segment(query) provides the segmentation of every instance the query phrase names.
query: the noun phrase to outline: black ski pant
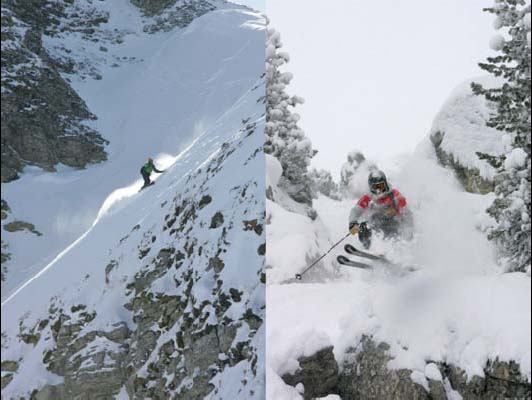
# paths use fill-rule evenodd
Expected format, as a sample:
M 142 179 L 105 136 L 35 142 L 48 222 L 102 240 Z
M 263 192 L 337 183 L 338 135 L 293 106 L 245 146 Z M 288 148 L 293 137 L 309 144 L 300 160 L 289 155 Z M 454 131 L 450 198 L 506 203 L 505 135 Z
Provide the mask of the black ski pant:
M 147 172 L 142 168 L 141 168 L 140 172 L 143 178 L 144 182 L 144 186 L 147 186 L 151 184 L 150 178 L 150 174 Z

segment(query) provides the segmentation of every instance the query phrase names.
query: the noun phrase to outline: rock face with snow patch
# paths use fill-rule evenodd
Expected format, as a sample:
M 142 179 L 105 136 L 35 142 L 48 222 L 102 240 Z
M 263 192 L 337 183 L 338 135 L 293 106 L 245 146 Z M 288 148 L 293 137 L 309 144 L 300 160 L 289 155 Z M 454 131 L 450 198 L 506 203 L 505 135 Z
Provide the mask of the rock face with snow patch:
M 389 346 L 385 343 L 377 343 L 370 337 L 364 336 L 359 344 L 346 352 L 341 368 L 338 368 L 331 348 L 324 349 L 311 356 L 300 359 L 298 371 L 294 374 L 283 377 L 285 383 L 295 387 L 298 383 L 303 383 L 305 390 L 304 399 L 311 399 L 337 393 L 343 400 L 368 399 L 390 400 L 397 399 L 444 400 L 459 398 L 476 400 L 487 399 L 529 399 L 532 393 L 530 383 L 521 374 L 517 365 L 513 362 L 488 362 L 484 371 L 484 377 L 475 376 L 469 379 L 462 369 L 443 363 L 429 363 L 436 371 L 418 377 L 407 369 L 394 370 L 389 368 L 388 364 L 392 359 L 388 352 Z
M 2 3 L 2 102 L 1 111 L 2 171 L 1 180 L 5 182 L 16 179 L 25 165 L 34 165 L 53 172 L 58 163 L 78 168 L 84 168 L 88 163 L 104 161 L 107 157 L 104 149 L 106 142 L 89 124 L 95 117 L 88 109 L 85 103 L 59 73 L 69 70 L 69 65 L 51 57 L 42 43 L 42 35 L 54 35 L 59 30 L 69 29 L 60 25 L 61 19 L 67 18 L 67 5 L 63 2 L 34 1 L 30 2 L 17 2 L 7 1 Z M 81 20 L 75 29 L 91 30 L 106 18 L 98 14 L 87 20 Z
M 176 27 L 183 28 L 190 24 L 194 19 L 214 10 L 225 2 L 222 0 L 130 0 L 136 6 L 148 17 L 155 17 L 155 19 L 146 23 L 143 28 L 145 32 L 152 33 L 163 31 L 168 31 Z
M 292 386 L 303 384 L 305 389 L 304 398 L 309 400 L 319 397 L 324 397 L 332 393 L 336 393 L 339 379 L 338 374 L 339 368 L 332 351 L 333 347 L 327 347 L 308 357 L 303 357 L 298 360 L 300 368 L 293 374 L 287 374 L 282 377 L 285 383 Z

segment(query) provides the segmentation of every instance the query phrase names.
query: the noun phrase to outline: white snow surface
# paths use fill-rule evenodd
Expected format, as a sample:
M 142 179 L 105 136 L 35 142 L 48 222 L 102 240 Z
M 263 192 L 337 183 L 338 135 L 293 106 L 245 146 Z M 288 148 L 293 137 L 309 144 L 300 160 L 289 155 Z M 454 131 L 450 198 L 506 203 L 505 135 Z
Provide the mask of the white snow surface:
M 90 6 L 110 13 L 109 22 L 98 27 L 104 35 L 118 34 L 124 43 L 105 43 L 106 53 L 99 50 L 101 44 L 83 39 L 81 34 L 70 33 L 57 37 L 43 37 L 43 44 L 53 55 L 68 48 L 70 56 L 80 63 L 91 63 L 101 76 L 101 80 L 81 78 L 77 75 L 65 75 L 98 119 L 89 123 L 110 143 L 106 148 L 109 160 L 80 171 L 59 165 L 57 173 L 49 173 L 34 167 L 27 167 L 21 179 L 2 185 L 2 198 L 8 202 L 15 218 L 33 223 L 42 236 L 38 237 L 25 231 L 4 236 L 13 258 L 8 262 L 7 282 L 2 282 L 2 302 L 28 279 L 47 265 L 62 251 L 90 228 L 100 214 L 113 202 L 136 193 L 141 184 L 140 168 L 151 155 L 159 168 L 170 166 L 177 155 L 214 125 L 250 88 L 264 70 L 264 34 L 262 17 L 239 5 L 218 1 L 219 8 L 195 20 L 186 28 L 151 34 L 143 33 L 143 26 L 149 21 L 127 0 L 115 0 L 108 2 L 95 2 Z
M 491 223 L 484 210 L 493 202 L 493 195 L 480 195 L 464 192 L 451 171 L 439 166 L 431 142 L 427 139 L 409 156 L 381 165 L 388 175 L 392 185 L 404 194 L 414 215 L 416 234 L 411 242 L 382 240 L 377 235 L 371 249 L 374 254 L 383 253 L 397 263 L 396 267 L 376 265 L 373 270 L 360 270 L 336 265 L 335 257 L 343 252 L 341 245 L 315 268 L 327 274 L 316 271 L 305 276 L 302 283 L 293 279 L 295 273 L 300 272 L 346 233 L 349 211 L 356 200 L 337 201 L 322 196 L 313 203 L 320 217 L 314 222 L 302 215 L 286 210 L 281 203 L 268 202 L 267 251 L 268 278 L 267 315 L 267 329 L 268 399 L 302 399 L 301 395 L 285 385 L 279 377 L 298 368 L 297 359 L 333 343 L 335 356 L 340 365 L 347 348 L 356 346 L 363 335 L 369 335 L 390 345 L 391 368 L 412 370 L 412 378 L 423 386 L 429 385 L 427 379 L 442 380 L 434 362 L 443 361 L 464 369 L 468 376 L 481 375 L 488 359 L 515 360 L 525 377 L 531 378 L 531 278 L 523 273 L 502 274 L 495 260 L 492 246 L 482 229 Z M 448 385 L 447 391 L 456 399 L 460 396 Z M 328 237 L 327 243 L 318 245 L 318 237 Z M 405 266 L 414 266 L 418 271 L 407 272 Z M 346 242 L 359 244 L 357 240 L 349 238 Z M 455 130 L 456 143 L 461 130 Z
M 191 196 L 196 201 L 204 192 L 212 195 L 212 202 L 199 211 L 197 224 L 188 235 L 203 247 L 203 255 L 186 261 L 198 276 L 191 294 L 198 303 L 212 298 L 215 282 L 212 269 L 207 269 L 208 258 L 217 253 L 219 229 L 208 229 L 214 212 L 223 211 L 227 221 L 235 221 L 236 227 L 228 229 L 225 241 L 231 244 L 223 256 L 226 267 L 218 275 L 225 285 L 243 291 L 242 302 L 233 304 L 227 311 L 228 318 L 241 317 L 246 308 L 258 315 L 264 315 L 264 291 L 258 283 L 263 259 L 256 253 L 265 238 L 240 228 L 241 221 L 262 216 L 264 187 L 260 177 L 265 175 L 264 158 L 259 150 L 264 144 L 264 105 L 258 99 L 264 95 L 264 84 L 260 78 L 264 71 L 264 19 L 259 15 L 236 6 L 217 10 L 197 19 L 186 29 L 148 36 L 136 31 L 126 40 L 125 47 L 114 50 L 142 56 L 143 62 L 114 69 L 101 66 L 104 73 L 101 81 L 76 82 L 76 88 L 98 118 L 97 127 L 110 142 L 108 162 L 80 171 L 65 170 L 54 174 L 30 169 L 16 182 L 2 186 L 2 193 L 18 217 L 33 222 L 43 235 L 40 243 L 29 243 L 22 237 L 9 243 L 20 270 L 12 282 L 23 283 L 15 292 L 13 285 L 2 291 L 2 359 L 21 361 L 12 381 L 2 392 L 3 398 L 18 398 L 43 385 L 60 383 L 63 379 L 49 372 L 43 362 L 43 353 L 54 346 L 49 325 L 43 331 L 36 346 L 25 344 L 18 335 L 48 317 L 50 306 L 70 311 L 72 305 L 83 304 L 97 315 L 80 333 L 97 330 L 110 331 L 119 322 L 125 322 L 131 329 L 135 328 L 131 313 L 123 307 L 131 297 L 126 287 L 136 273 L 157 255 L 160 249 L 184 245 L 162 230 L 166 216 L 176 209 L 175 198 Z M 264 362 L 257 362 L 257 376 L 250 376 L 251 364 L 243 361 L 217 375 L 212 382 L 218 390 L 209 399 L 247 399 L 250 392 L 260 393 L 264 388 Z M 139 193 L 138 171 L 147 155 L 157 155 L 156 164 L 168 169 L 153 186 Z M 137 27 L 138 13 L 127 1 L 101 2 L 130 27 Z M 183 290 L 168 272 L 149 288 L 154 294 L 179 295 Z M 224 146 L 234 149 L 215 173 L 206 167 L 224 152 Z M 251 344 L 263 360 L 264 328 L 253 336 Z M 139 245 L 151 244 L 153 234 L 159 238 L 144 260 L 139 260 Z M 161 336 L 157 348 L 176 333 L 180 323 Z M 237 333 L 236 341 L 250 335 L 245 323 Z M 108 344 L 94 342 L 88 352 L 98 348 L 111 351 Z M 107 277 L 105 270 L 111 259 L 118 264 Z M 245 199 L 236 188 L 249 185 Z M 252 135 L 246 125 L 252 123 L 257 125 Z M 117 398 L 127 396 L 123 389 Z
M 446 153 L 452 154 L 455 160 L 465 167 L 479 170 L 481 176 L 487 179 L 492 179 L 496 172 L 486 161 L 478 158 L 476 152 L 498 155 L 503 154 L 506 150 L 503 141 L 504 134 L 497 130 L 486 126 L 486 122 L 494 111 L 483 97 L 474 95 L 471 89 L 471 82 L 479 83 L 488 88 L 497 87 L 502 85 L 500 80 L 490 77 L 479 77 L 465 82 L 454 89 L 436 117 L 430 130 L 431 135 L 439 132 L 444 135 L 441 147 Z

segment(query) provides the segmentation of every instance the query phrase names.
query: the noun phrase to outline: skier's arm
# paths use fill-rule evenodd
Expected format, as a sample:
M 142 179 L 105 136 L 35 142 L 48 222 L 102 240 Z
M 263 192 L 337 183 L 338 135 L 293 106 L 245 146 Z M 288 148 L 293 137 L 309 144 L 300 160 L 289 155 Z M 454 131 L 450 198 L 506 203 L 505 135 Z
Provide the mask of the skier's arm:
M 163 170 L 158 170 L 155 166 L 154 164 L 153 167 L 153 168 L 156 173 L 162 173 L 165 171 Z
M 368 195 L 364 195 L 358 202 L 355 206 L 351 209 L 349 217 L 349 228 L 351 231 L 354 226 L 358 226 L 360 222 L 360 218 L 368 207 L 370 202 L 370 198 Z

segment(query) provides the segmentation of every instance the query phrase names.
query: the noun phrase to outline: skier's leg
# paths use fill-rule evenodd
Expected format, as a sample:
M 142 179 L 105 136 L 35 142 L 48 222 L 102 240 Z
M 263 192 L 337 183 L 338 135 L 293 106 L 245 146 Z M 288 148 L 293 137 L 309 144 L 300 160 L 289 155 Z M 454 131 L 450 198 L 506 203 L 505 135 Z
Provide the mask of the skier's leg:
M 145 187 L 151 184 L 150 177 L 148 173 L 146 173 L 142 168 L 141 170 L 141 174 L 143 178 L 144 182 L 144 187 Z

